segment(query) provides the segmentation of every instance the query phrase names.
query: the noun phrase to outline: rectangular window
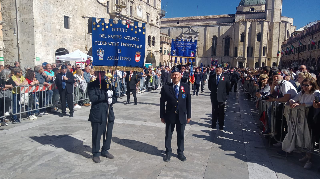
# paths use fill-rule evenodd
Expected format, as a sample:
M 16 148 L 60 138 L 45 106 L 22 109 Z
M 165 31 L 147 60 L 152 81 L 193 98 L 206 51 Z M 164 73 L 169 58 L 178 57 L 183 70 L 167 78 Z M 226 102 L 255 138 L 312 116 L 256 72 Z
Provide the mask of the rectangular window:
M 109 1 L 107 1 L 107 13 L 111 12 L 110 11 L 109 8 L 110 6 Z
M 162 47 L 160 47 L 160 53 L 162 53 Z
M 265 47 L 263 47 L 263 56 L 267 55 L 266 54 L 266 52 L 267 48 Z
M 250 50 L 249 52 L 250 47 L 247 47 L 247 57 L 251 56 L 249 54 Z
M 134 15 L 133 14 L 133 8 L 134 7 L 130 6 L 130 16 Z
M 69 16 L 64 16 L 64 28 L 66 29 L 70 29 L 70 20 Z
M 115 4 L 119 4 L 119 0 L 115 0 Z
M 238 51 L 237 47 L 235 47 L 234 52 L 234 57 L 238 57 Z
M 149 15 L 147 13 L 147 23 L 149 23 Z
M 250 50 L 251 53 L 250 57 L 253 57 L 253 48 L 252 46 Z
M 157 2 L 156 1 L 158 0 L 154 0 L 154 5 L 155 9 L 157 6 Z

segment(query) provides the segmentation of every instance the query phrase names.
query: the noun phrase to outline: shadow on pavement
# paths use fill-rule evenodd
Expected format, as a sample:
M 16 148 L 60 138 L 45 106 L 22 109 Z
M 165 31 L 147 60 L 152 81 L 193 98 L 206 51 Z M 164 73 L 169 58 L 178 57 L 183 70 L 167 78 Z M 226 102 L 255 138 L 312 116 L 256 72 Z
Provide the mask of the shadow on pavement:
M 139 152 L 143 152 L 151 155 L 160 156 L 162 157 L 164 152 L 163 150 L 160 150 L 156 147 L 149 144 L 144 143 L 139 141 L 127 139 L 120 139 L 116 137 L 114 137 L 113 136 L 112 141 L 118 144 L 126 147 Z
M 36 136 L 30 137 L 30 138 L 39 143 L 43 145 L 49 145 L 53 147 L 60 148 L 61 148 L 69 152 L 80 155 L 86 158 L 90 158 L 92 157 L 91 152 L 92 152 L 92 148 L 90 146 L 84 145 L 83 146 L 83 141 L 77 139 L 68 135 L 57 135 L 48 136 L 50 135 L 46 135 L 44 136 Z

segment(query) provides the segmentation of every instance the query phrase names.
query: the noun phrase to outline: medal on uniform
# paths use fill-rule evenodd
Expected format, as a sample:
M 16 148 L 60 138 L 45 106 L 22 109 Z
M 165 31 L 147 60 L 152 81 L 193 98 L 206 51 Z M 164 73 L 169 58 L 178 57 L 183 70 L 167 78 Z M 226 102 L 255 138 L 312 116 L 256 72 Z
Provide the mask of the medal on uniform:
M 182 98 L 185 99 L 186 97 L 186 95 L 184 94 L 182 94 Z

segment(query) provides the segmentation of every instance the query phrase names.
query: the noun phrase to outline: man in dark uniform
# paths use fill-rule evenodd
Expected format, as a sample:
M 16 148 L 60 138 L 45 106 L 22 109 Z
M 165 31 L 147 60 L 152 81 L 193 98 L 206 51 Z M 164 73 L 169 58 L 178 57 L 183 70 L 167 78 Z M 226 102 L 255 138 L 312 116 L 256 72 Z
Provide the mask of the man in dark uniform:
M 181 66 L 181 76 L 182 74 L 181 82 L 185 83 L 189 83 L 189 74 L 190 73 L 186 72 L 186 67 L 185 66 Z
M 163 159 L 166 162 L 170 161 L 170 159 L 172 152 L 171 143 L 172 135 L 176 125 L 178 150 L 177 151 L 179 160 L 183 161 L 187 160 L 183 153 L 184 149 L 184 132 L 186 124 L 190 122 L 191 118 L 191 102 L 190 87 L 185 83 L 180 83 L 181 77 L 181 73 L 177 67 L 173 67 L 172 70 L 171 76 L 173 83 L 168 84 L 164 86 L 161 90 L 160 105 L 160 117 L 162 122 L 166 124 L 166 128 L 165 133 L 166 133 L 165 142 L 166 154 Z
M 166 80 L 165 78 L 166 83 L 164 84 L 168 84 L 171 83 L 171 71 L 169 67 L 167 65 L 166 68 L 166 74 L 167 72 L 166 76 Z
M 215 129 L 216 127 L 217 117 L 219 120 L 219 129 L 223 131 L 224 121 L 224 112 L 225 102 L 227 99 L 227 95 L 229 95 L 230 85 L 229 77 L 227 75 L 223 74 L 222 73 L 222 68 L 219 64 L 215 70 L 216 74 L 210 76 L 209 78 L 208 87 L 211 92 L 210 98 L 211 96 L 212 110 L 212 128 Z
M 199 91 L 200 83 L 202 83 L 203 74 L 201 73 L 199 69 L 201 68 L 196 68 L 196 72 L 194 73 L 194 77 L 195 81 L 194 82 L 194 86 L 193 95 L 197 95 L 198 96 Z
M 111 84 L 106 82 L 105 77 L 105 71 L 96 71 L 94 75 L 98 78 L 94 81 L 89 83 L 88 88 L 88 92 L 89 98 L 91 102 L 91 108 L 89 116 L 89 121 L 91 122 L 92 132 L 92 145 L 93 161 L 96 163 L 100 163 L 100 155 L 107 158 L 112 159 L 115 157 L 107 151 L 111 148 L 110 147 L 112 136 L 112 132 L 115 118 L 113 110 L 113 105 L 117 100 L 115 91 Z M 100 143 L 101 135 L 103 135 L 103 145 L 100 153 Z
M 137 105 L 136 88 L 137 83 L 139 82 L 138 77 L 132 70 L 129 72 L 127 72 L 126 81 L 127 85 L 127 89 L 126 93 L 127 97 L 127 104 L 130 104 L 130 92 L 132 92 L 134 99 L 134 105 Z
M 234 85 L 234 92 L 237 92 L 237 84 L 240 78 L 240 74 L 235 70 L 232 69 L 230 72 L 230 77 L 231 85 L 230 91 L 231 93 L 232 89 Z
M 63 65 L 61 67 L 60 73 L 57 74 L 56 77 L 55 83 L 58 88 L 60 96 L 62 112 L 60 115 L 60 117 L 66 116 L 66 98 L 67 100 L 68 105 L 70 112 L 70 117 L 73 117 L 73 111 L 74 113 L 73 106 L 74 108 L 73 101 L 73 88 L 75 81 L 75 79 L 72 73 L 71 72 L 67 72 L 67 66 Z

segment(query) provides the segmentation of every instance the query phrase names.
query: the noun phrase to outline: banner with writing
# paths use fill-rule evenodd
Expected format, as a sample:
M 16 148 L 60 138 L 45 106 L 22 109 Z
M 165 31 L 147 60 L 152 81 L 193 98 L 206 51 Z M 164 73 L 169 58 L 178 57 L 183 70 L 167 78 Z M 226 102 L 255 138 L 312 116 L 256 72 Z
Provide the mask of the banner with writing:
M 186 41 L 180 40 L 173 40 L 172 38 L 171 51 L 171 56 L 188 57 L 195 58 L 195 56 L 197 48 L 197 41 L 196 39 L 193 43 L 192 40 L 184 40 Z
M 92 46 L 93 66 L 98 67 L 115 67 L 120 70 L 128 69 L 143 68 L 145 56 L 145 35 L 146 31 L 145 24 L 142 24 L 142 27 L 138 27 L 138 22 L 134 22 L 134 25 L 132 26 L 127 22 L 123 24 L 121 19 L 115 23 L 114 23 L 113 19 L 109 19 L 109 21 L 105 23 L 105 19 L 101 19 L 98 22 L 96 18 L 92 18 Z

